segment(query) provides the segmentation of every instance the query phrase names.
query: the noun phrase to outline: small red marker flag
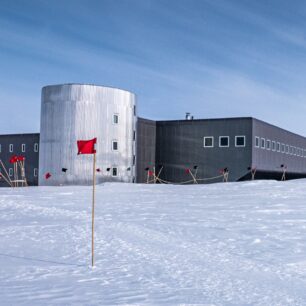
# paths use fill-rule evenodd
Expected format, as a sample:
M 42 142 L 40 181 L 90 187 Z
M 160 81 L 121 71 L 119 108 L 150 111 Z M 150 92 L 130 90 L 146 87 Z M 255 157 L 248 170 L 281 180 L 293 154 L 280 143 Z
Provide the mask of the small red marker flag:
M 24 161 L 25 159 L 25 157 L 20 155 L 21 156 L 17 156 L 17 161 Z
M 186 169 L 185 172 L 187 174 L 189 174 L 190 173 L 190 169 Z
M 51 176 L 51 174 L 49 172 L 45 174 L 45 179 L 49 179 Z
M 12 163 L 12 164 L 17 162 L 18 161 L 18 157 L 15 155 L 14 155 L 10 158 L 9 162 Z
M 93 138 L 95 139 L 87 140 L 79 140 L 77 141 L 78 151 L 78 155 L 81 154 L 92 154 L 96 153 L 95 145 L 97 141 L 97 138 Z
M 152 173 L 154 172 L 149 170 L 148 172 L 149 176 L 153 176 L 154 173 Z

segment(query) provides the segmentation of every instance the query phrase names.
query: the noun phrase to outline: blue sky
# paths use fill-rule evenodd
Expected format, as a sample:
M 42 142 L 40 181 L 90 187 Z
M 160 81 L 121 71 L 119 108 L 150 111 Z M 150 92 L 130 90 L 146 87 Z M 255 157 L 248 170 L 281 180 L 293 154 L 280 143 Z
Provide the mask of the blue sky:
M 139 115 L 150 119 L 181 119 L 188 110 L 197 118 L 253 116 L 306 136 L 306 1 L 260 0 L 120 0 L 47 0 L 1 0 L 0 7 L 0 102 L 1 110 L 0 133 L 39 132 L 41 87 L 49 84 L 70 83 L 88 83 L 118 87 L 137 93 Z

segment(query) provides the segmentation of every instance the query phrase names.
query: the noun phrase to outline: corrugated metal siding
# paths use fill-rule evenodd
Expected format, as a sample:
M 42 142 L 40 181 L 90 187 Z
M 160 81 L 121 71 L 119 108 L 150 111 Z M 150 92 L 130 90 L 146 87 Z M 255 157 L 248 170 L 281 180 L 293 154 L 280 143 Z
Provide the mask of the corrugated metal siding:
M 281 173 L 282 171 L 281 166 L 282 164 L 287 166 L 287 171 L 293 173 L 306 174 L 306 138 L 262 121 L 253 118 L 252 156 L 253 155 L 252 161 L 253 165 L 259 170 L 265 171 L 269 171 Z M 271 141 L 279 142 L 286 145 L 297 147 L 303 149 L 303 156 L 299 156 L 291 154 L 274 151 L 255 147 L 255 138 L 256 136 L 260 138 L 268 139 Z M 274 177 L 276 178 L 280 178 L 280 175 Z M 296 177 L 301 177 L 300 175 Z
M 38 158 L 39 152 L 35 152 L 34 148 L 35 144 L 39 144 L 39 133 L 33 133 L 29 134 L 20 134 L 4 135 L 0 135 L 0 143 L 1 147 L 0 158 L 9 172 L 9 168 L 13 168 L 12 164 L 8 163 L 12 155 L 21 155 L 26 158 L 25 163 L 25 173 L 27 180 L 29 186 L 38 185 L 38 176 L 34 176 L 34 170 L 39 168 L 38 162 Z M 0 179 L 0 186 L 4 187 L 8 187 L 7 183 L 2 179 Z M 13 143 L 13 152 L 9 152 L 9 145 Z M 22 152 L 22 144 L 25 144 L 25 152 Z M 10 178 L 13 179 L 13 177 Z
M 137 177 L 136 181 L 139 183 L 143 183 L 147 181 L 147 173 L 145 169 L 149 167 L 152 169 L 155 165 L 156 138 L 156 122 L 154 121 L 141 118 L 138 118 L 137 127 Z
M 156 123 L 156 163 L 164 166 L 162 174 L 162 178 L 168 181 L 175 182 L 181 182 L 192 179 L 190 175 L 184 171 L 188 168 L 192 170 L 194 166 L 198 166 L 197 178 L 211 178 L 219 175 L 221 168 L 228 167 L 230 172 L 229 181 L 236 181 L 247 173 L 247 169 L 251 164 L 252 140 L 252 122 L 251 118 L 236 118 L 234 119 L 217 119 L 181 121 L 161 121 Z M 235 147 L 235 136 L 245 135 L 246 139 L 246 147 Z M 214 148 L 204 148 L 203 140 L 205 136 L 210 136 L 214 137 Z M 219 136 L 230 136 L 230 147 L 219 147 Z M 217 181 L 221 181 L 220 177 Z
M 134 107 L 137 101 L 134 94 L 120 89 L 90 85 L 69 84 L 43 87 L 42 93 L 41 122 L 40 149 L 39 161 L 40 165 L 39 174 L 39 185 L 79 184 L 92 184 L 92 155 L 77 155 L 77 140 L 85 140 L 97 137 L 97 167 L 103 171 L 97 174 L 97 182 L 110 181 L 117 181 L 132 182 L 135 175 L 135 168 L 133 164 L 133 158 L 135 147 L 133 137 L 133 133 L 136 128 L 136 116 L 134 116 Z M 110 172 L 105 171 L 109 167 L 118 167 L 118 177 L 112 177 Z M 117 152 L 111 151 L 112 140 L 117 140 L 119 147 Z M 113 114 L 119 114 L 119 124 L 113 124 Z M 53 175 L 49 180 L 45 180 L 44 175 L 47 171 Z M 68 168 L 67 174 L 61 171 L 61 167 Z

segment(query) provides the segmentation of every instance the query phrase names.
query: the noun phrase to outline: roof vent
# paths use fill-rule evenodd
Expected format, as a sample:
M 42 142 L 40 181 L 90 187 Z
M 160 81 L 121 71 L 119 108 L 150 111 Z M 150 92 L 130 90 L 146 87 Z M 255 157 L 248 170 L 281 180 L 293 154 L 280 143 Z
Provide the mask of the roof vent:
M 185 119 L 186 120 L 192 120 L 192 117 L 190 113 L 188 112 L 186 112 Z

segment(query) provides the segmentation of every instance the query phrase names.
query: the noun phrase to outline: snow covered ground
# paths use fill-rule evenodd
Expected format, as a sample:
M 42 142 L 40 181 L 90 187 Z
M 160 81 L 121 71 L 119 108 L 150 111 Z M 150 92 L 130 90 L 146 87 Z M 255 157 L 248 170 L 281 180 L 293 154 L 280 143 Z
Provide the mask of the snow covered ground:
M 121 184 L 108 184 L 97 186 L 96 223 L 96 265 L 93 270 L 90 266 L 91 228 L 91 187 L 45 187 L 10 189 L 0 188 L 0 305 L 111 305 L 115 304 L 160 305 L 198 304 L 203 305 L 306 305 L 306 179 L 286 182 L 262 181 L 184 186 Z

